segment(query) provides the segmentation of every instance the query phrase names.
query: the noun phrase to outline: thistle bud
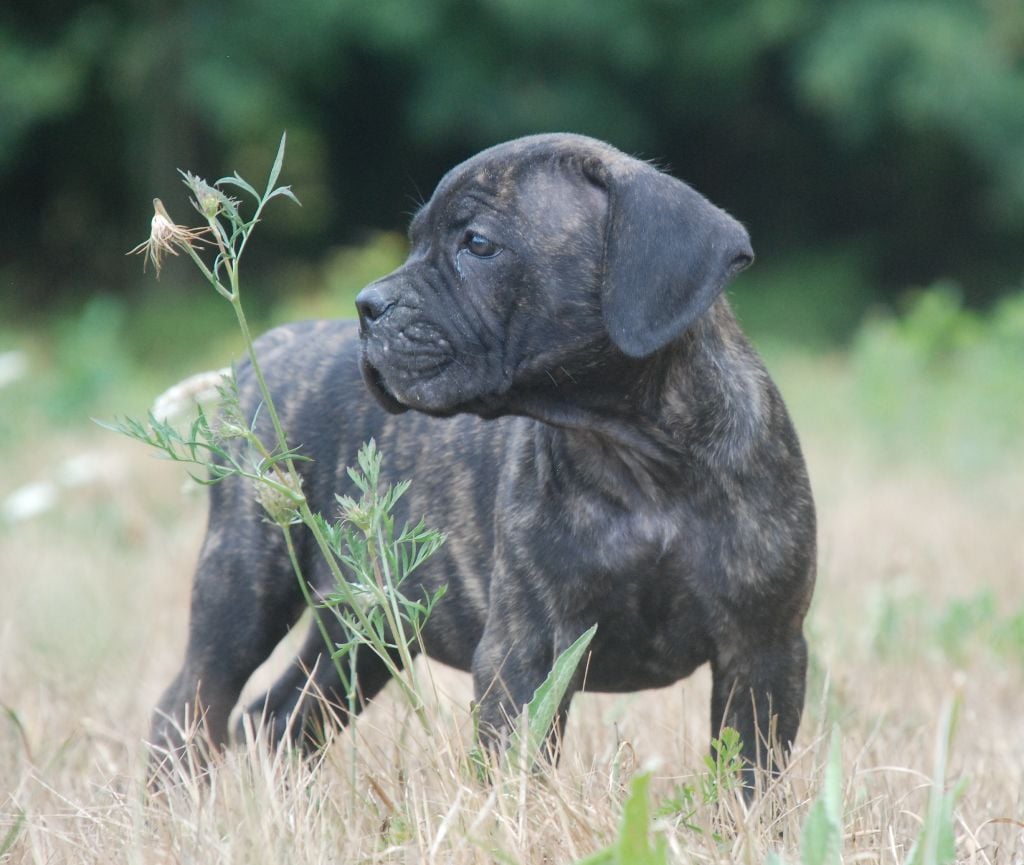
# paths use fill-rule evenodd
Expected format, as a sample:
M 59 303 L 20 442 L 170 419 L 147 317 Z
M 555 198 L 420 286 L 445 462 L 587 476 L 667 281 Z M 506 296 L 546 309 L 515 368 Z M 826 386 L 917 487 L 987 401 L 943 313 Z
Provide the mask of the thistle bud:
M 223 205 L 223 194 L 206 183 L 202 178 L 194 177 L 191 185 L 194 193 L 196 206 L 200 213 L 208 219 L 213 219 L 221 212 Z
M 263 481 L 256 481 L 254 485 L 257 499 L 271 521 L 280 526 L 295 524 L 302 521 L 296 507 L 304 500 L 301 477 L 295 476 L 287 476 L 283 482 L 279 481 L 273 484 Z

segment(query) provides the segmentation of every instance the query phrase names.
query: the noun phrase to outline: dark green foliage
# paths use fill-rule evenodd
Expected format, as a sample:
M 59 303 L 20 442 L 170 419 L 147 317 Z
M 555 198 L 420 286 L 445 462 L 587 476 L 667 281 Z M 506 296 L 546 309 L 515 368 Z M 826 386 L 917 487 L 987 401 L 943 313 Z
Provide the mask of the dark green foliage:
M 309 265 L 339 243 L 360 240 L 367 229 L 400 229 L 420 196 L 458 159 L 495 141 L 532 131 L 564 129 L 589 133 L 661 162 L 748 224 L 765 267 L 794 274 L 792 305 L 835 312 L 812 317 L 829 340 L 846 334 L 867 302 L 947 275 L 958 279 L 969 302 L 991 298 L 1019 277 L 1019 235 L 1024 225 L 1024 66 L 1024 5 L 980 0 L 871 0 L 824 4 L 806 0 L 734 0 L 712 4 L 643 0 L 588 2 L 584 0 L 402 0 L 274 3 L 260 0 L 141 7 L 118 0 L 101 6 L 65 0 L 53 4 L 10 6 L 0 20 L 0 187 L 5 213 L 0 245 L 0 308 L 11 314 L 39 310 L 54 298 L 82 298 L 101 288 L 117 293 L 139 290 L 135 264 L 121 254 L 139 240 L 153 193 L 170 187 L 175 166 L 227 165 L 245 174 L 265 171 L 265 154 L 286 127 L 290 135 L 290 177 L 305 206 L 284 211 L 268 232 L 249 284 L 287 279 L 291 290 L 320 277 Z M 856 261 L 837 257 L 834 283 L 820 266 L 822 250 L 856 248 Z

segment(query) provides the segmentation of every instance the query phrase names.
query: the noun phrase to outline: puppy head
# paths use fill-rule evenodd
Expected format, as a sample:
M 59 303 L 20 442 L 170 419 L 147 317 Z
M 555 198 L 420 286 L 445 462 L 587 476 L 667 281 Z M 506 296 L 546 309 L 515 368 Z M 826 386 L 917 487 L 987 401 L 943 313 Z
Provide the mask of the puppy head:
M 383 405 L 394 412 L 410 408 L 441 416 L 467 410 L 491 417 L 514 410 L 516 391 L 555 386 L 566 387 L 606 365 L 647 358 L 671 343 L 708 309 L 730 278 L 754 258 L 744 228 L 685 184 L 596 140 L 574 135 L 540 135 L 520 139 L 488 149 L 450 171 L 410 225 L 411 255 L 401 268 L 364 289 L 357 299 L 362 329 L 364 378 Z

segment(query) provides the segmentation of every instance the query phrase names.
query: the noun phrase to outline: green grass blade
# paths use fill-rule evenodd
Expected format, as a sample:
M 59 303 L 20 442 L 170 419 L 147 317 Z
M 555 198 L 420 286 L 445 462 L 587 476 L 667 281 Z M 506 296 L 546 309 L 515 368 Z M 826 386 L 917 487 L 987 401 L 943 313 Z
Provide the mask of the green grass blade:
M 828 760 L 826 765 L 823 791 L 823 801 L 827 815 L 836 828 L 837 832 L 841 832 L 843 824 L 842 783 L 842 769 L 841 736 L 838 726 L 834 726 L 832 732 Z
M 10 852 L 20 836 L 26 821 L 26 816 L 24 810 L 18 809 L 18 815 L 15 821 L 0 843 L 0 857 Z
M 949 755 L 952 746 L 962 701 L 962 694 L 958 692 L 946 703 L 940 723 L 935 752 L 935 761 L 932 783 L 926 815 L 919 834 L 906 861 L 906 865 L 948 865 L 956 861 L 955 830 L 953 809 L 966 788 L 966 779 L 962 779 L 948 792 L 943 791 Z
M 829 752 L 821 794 L 812 807 L 804 826 L 801 838 L 801 856 L 803 865 L 842 865 L 842 835 L 843 823 L 841 741 L 838 727 L 833 727 Z

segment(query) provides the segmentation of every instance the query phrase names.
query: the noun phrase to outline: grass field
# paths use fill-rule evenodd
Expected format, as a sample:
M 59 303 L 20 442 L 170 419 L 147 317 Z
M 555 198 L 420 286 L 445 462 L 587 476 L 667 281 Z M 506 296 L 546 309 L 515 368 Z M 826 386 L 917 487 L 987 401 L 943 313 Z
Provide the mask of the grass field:
M 962 327 L 919 345 L 928 314 L 922 302 L 906 319 L 865 327 L 850 352 L 831 356 L 772 351 L 770 360 L 803 438 L 820 514 L 820 582 L 807 626 L 812 658 L 806 713 L 792 763 L 779 783 L 747 810 L 734 793 L 711 784 L 707 766 L 709 678 L 705 670 L 669 689 L 622 697 L 585 694 L 575 700 L 561 765 L 550 776 L 512 775 L 489 785 L 473 779 L 466 756 L 472 740 L 467 676 L 431 667 L 433 737 L 426 736 L 390 688 L 329 750 L 315 771 L 254 746 L 229 752 L 206 785 L 186 784 L 158 804 L 142 794 L 148 712 L 181 659 L 191 572 L 203 529 L 204 497 L 184 494 L 181 469 L 152 459 L 141 447 L 89 425 L 87 414 L 144 412 L 148 379 L 69 410 L 59 424 L 40 405 L 32 374 L 2 389 L 0 503 L 25 485 L 51 481 L 48 511 L 0 524 L 0 862 L 279 863 L 446 862 L 570 863 L 615 841 L 631 777 L 650 769 L 654 835 L 667 839 L 668 862 L 761 862 L 774 850 L 789 862 L 812 861 L 801 831 L 822 788 L 831 730 L 841 732 L 842 861 L 904 863 L 921 829 L 933 785 L 965 787 L 952 812 L 957 862 L 1024 863 L 1024 428 L 1023 317 L 1017 311 Z M 944 711 L 960 706 L 949 753 L 941 743 Z M 934 777 L 937 756 L 949 758 L 940 778 Z

